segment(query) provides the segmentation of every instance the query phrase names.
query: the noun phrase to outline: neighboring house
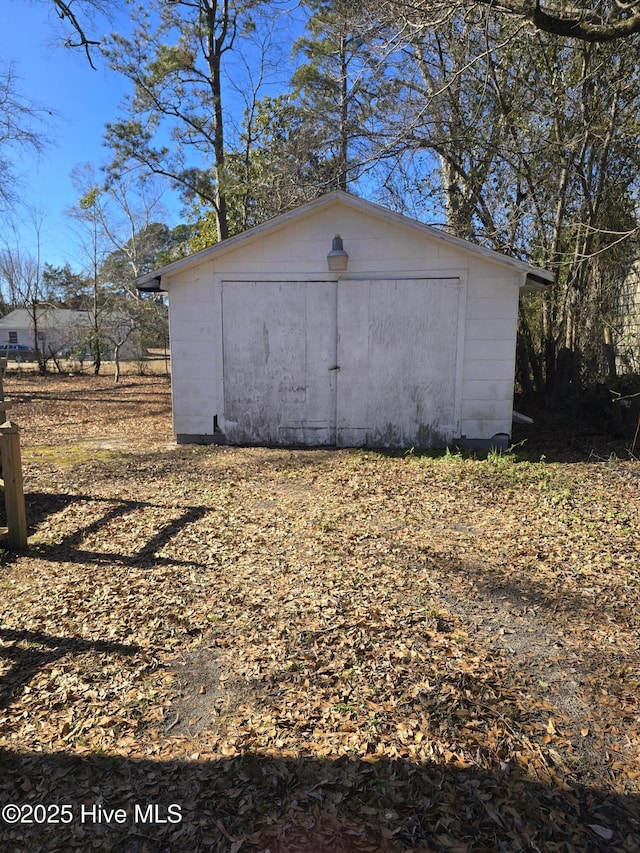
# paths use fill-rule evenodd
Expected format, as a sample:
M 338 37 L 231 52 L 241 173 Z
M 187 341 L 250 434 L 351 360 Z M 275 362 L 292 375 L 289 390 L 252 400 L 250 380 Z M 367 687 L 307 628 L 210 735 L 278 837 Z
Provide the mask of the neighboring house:
M 37 308 L 37 320 L 38 350 L 44 358 L 60 355 L 80 354 L 88 358 L 90 349 L 89 341 L 93 332 L 93 313 L 88 310 L 75 310 L 50 307 Z M 8 344 L 26 345 L 31 348 L 35 347 L 34 325 L 31 311 L 24 309 L 16 309 L 0 319 L 0 356 Z M 114 349 L 111 338 L 119 339 L 128 320 L 124 315 L 109 313 L 100 318 L 101 338 L 104 359 L 109 359 Z M 134 357 L 136 350 L 135 336 L 131 336 L 120 352 L 121 358 Z
M 454 237 L 343 192 L 335 191 L 237 236 L 139 278 L 140 291 L 166 291 L 169 295 L 174 430 L 179 442 L 221 442 L 243 444 L 331 446 L 431 447 L 455 444 L 505 445 L 511 433 L 519 291 L 526 288 L 542 289 L 553 280 L 552 274 Z

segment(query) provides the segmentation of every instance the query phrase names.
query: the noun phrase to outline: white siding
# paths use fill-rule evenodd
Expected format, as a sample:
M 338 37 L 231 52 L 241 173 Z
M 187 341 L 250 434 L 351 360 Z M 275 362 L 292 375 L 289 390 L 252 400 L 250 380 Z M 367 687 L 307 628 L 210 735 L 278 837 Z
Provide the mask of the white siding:
M 497 339 L 490 339 L 488 340 L 467 340 L 465 356 L 467 362 L 488 361 L 500 360 L 505 355 L 505 341 Z
M 470 297 L 467 302 L 468 308 L 468 316 L 474 320 L 478 321 L 483 320 L 507 320 L 513 323 L 514 319 L 517 315 L 517 299 L 514 300 L 513 293 L 507 297 Z M 508 289 L 512 290 L 511 284 Z M 514 314 L 514 303 L 516 309 Z
M 169 289 L 173 411 L 174 431 L 177 435 L 212 435 L 214 431 L 214 419 L 216 415 L 215 346 L 215 331 L 219 320 L 215 306 L 215 292 L 212 286 L 213 264 L 202 265 L 195 275 L 193 271 L 170 282 Z
M 393 223 L 381 222 L 378 218 L 362 215 L 354 216 L 352 211 L 323 211 L 316 212 L 311 223 L 307 218 L 290 223 L 285 229 L 273 234 L 264 235 L 244 251 L 234 252 L 220 258 L 216 270 L 225 276 L 233 274 L 259 274 L 259 278 L 266 278 L 266 274 L 295 277 L 303 272 L 312 275 L 327 271 L 326 257 L 331 248 L 334 235 L 340 233 L 349 256 L 349 278 L 374 273 L 384 278 L 387 272 L 424 272 L 425 268 L 447 270 L 460 265 L 460 256 L 447 253 L 442 259 L 436 240 L 427 240 Z
M 507 413 L 506 406 L 502 418 L 491 420 L 487 418 L 477 419 L 462 419 L 462 438 L 464 442 L 469 444 L 489 442 L 494 436 L 505 436 L 509 437 L 511 434 L 511 407 Z
M 465 359 L 464 368 L 464 376 L 466 381 L 478 381 L 491 382 L 499 380 L 505 380 L 511 383 L 514 371 L 514 364 L 513 359 L 493 359 L 473 360 Z
M 477 401 L 506 400 L 511 401 L 513 393 L 513 382 L 509 379 L 498 381 L 493 379 L 485 380 L 466 380 L 463 384 L 463 399 L 466 401 Z
M 518 276 L 500 274 L 484 262 L 471 264 L 466 331 L 461 432 L 468 440 L 489 440 L 496 434 L 511 434 L 519 283 Z
M 510 319 L 483 318 L 479 319 L 469 316 L 467 320 L 466 337 L 468 341 L 511 341 L 513 338 L 513 321 Z

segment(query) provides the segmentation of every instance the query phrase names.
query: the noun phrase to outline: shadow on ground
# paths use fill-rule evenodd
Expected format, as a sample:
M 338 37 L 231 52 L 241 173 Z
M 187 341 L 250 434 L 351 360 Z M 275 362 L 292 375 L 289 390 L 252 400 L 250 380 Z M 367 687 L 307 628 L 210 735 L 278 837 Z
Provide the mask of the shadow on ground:
M 75 531 L 63 536 L 53 544 L 38 544 L 30 548 L 30 554 L 51 561 L 107 563 L 111 565 L 142 566 L 155 566 L 165 564 L 179 565 L 182 561 L 175 559 L 164 559 L 155 555 L 157 551 L 177 537 L 189 525 L 200 521 L 211 509 L 205 506 L 185 506 L 181 510 L 178 517 L 167 521 L 150 537 L 142 541 L 134 554 L 124 555 L 118 550 L 95 551 L 80 547 L 82 540 L 93 533 L 99 532 L 110 522 L 122 517 L 135 510 L 162 509 L 161 505 L 145 501 L 121 498 L 103 498 L 67 493 L 52 494 L 42 493 L 30 493 L 27 497 L 27 511 L 31 532 L 42 521 L 56 513 L 71 507 L 77 507 L 78 517 L 82 517 L 83 504 L 104 503 L 104 513 L 88 524 L 80 524 Z
M 303 851 L 307 853 L 414 850 L 427 851 L 634 851 L 640 834 L 640 804 L 637 798 L 608 796 L 587 788 L 557 790 L 531 781 L 519 766 L 506 766 L 490 772 L 435 765 L 421 766 L 402 761 L 344 758 L 330 761 L 251 754 L 214 761 L 159 761 L 62 754 L 21 754 L 0 751 L 0 797 L 5 808 L 0 825 L 0 840 L 6 853 L 94 850 L 158 853 L 174 851 Z
M 40 670 L 70 654 L 78 655 L 88 652 L 96 652 L 128 656 L 137 654 L 140 650 L 137 646 L 105 641 L 93 641 L 77 638 L 59 637 L 40 632 L 0 628 L 0 663 L 3 659 L 11 661 L 10 667 L 0 679 L 0 709 L 10 704 L 15 696 L 25 687 Z

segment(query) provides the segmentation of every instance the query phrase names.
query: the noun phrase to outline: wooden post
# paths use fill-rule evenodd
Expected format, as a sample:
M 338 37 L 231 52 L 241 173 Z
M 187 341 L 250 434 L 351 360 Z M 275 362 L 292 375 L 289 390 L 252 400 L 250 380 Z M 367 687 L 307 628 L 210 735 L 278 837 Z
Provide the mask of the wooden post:
M 19 434 L 19 427 L 10 421 L 0 424 L 0 439 L 4 496 L 7 520 L 7 543 L 10 548 L 17 549 L 27 548 L 27 535 L 26 512 L 24 496 Z

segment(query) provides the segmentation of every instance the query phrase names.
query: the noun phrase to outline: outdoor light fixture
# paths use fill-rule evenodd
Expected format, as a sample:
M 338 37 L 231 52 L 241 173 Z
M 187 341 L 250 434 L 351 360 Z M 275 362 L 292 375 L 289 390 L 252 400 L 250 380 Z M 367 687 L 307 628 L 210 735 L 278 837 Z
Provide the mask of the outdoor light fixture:
M 343 246 L 342 239 L 338 233 L 333 239 L 331 251 L 327 254 L 328 269 L 331 271 L 343 271 L 347 269 L 348 265 L 349 257 Z

